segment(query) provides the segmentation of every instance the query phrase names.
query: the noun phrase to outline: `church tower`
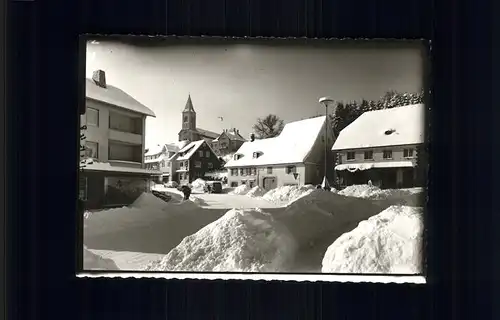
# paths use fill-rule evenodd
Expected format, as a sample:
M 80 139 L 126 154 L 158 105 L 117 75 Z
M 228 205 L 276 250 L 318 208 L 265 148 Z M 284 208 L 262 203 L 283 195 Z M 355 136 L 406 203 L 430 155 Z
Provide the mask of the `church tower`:
M 179 141 L 187 140 L 190 141 L 194 141 L 198 139 L 196 125 L 196 113 L 193 107 L 192 100 L 189 94 L 184 110 L 182 112 L 182 128 L 179 133 Z
M 195 130 L 196 130 L 196 113 L 193 107 L 192 101 L 190 95 L 189 95 L 184 109 L 182 113 L 182 129 Z

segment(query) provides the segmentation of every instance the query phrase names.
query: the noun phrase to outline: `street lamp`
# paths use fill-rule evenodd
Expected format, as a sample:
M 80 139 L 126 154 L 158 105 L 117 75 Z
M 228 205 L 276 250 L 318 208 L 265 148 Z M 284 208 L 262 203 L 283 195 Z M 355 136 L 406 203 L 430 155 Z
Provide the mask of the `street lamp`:
M 325 108 L 325 136 L 324 165 L 324 176 L 323 183 L 325 188 L 330 186 L 329 185 L 327 178 L 327 172 L 328 164 L 327 160 L 328 148 L 328 128 L 329 124 L 328 117 L 328 108 L 331 104 L 335 109 L 334 100 L 329 97 L 323 97 L 319 99 L 319 103 L 323 105 Z M 334 170 L 332 179 L 333 178 L 335 182 L 335 170 Z

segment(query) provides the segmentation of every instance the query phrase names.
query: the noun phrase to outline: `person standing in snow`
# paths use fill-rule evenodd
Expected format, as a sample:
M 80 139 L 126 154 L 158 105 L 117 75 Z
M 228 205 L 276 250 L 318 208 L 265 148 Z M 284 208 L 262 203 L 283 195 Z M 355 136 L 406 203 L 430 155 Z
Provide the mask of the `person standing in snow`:
M 189 198 L 191 193 L 191 189 L 187 186 L 183 186 L 182 189 L 183 195 L 184 193 L 184 199 L 182 200 L 189 200 Z
M 370 180 L 368 180 L 368 184 L 370 187 L 373 186 L 372 181 Z

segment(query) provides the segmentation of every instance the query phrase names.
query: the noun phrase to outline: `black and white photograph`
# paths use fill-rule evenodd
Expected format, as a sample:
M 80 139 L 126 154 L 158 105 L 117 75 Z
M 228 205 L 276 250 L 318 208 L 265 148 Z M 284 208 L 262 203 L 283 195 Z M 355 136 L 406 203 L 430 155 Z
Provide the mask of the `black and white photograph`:
M 381 40 L 333 40 L 128 37 L 112 38 L 86 36 L 85 56 L 84 112 L 80 119 L 79 200 L 82 225 L 83 272 L 117 273 L 208 274 L 248 275 L 248 279 L 257 274 L 313 275 L 416 276 L 425 274 L 424 214 L 428 173 L 426 98 L 426 47 L 423 41 Z

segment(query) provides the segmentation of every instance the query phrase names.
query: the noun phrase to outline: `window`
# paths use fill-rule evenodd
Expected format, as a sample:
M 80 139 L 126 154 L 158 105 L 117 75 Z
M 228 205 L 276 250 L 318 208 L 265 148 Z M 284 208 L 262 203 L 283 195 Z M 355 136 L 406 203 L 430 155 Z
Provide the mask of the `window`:
M 286 172 L 287 174 L 296 173 L 296 166 L 287 166 L 286 168 Z
M 210 162 L 207 164 L 208 168 L 209 169 L 213 169 L 213 163 Z
M 392 150 L 384 150 L 383 153 L 383 159 L 392 159 Z
M 165 167 L 165 161 L 162 161 L 161 164 L 162 167 Z
M 257 158 L 261 156 L 263 154 L 260 152 L 254 152 L 253 154 L 253 158 Z
M 184 116 L 184 121 L 185 123 L 188 122 L 188 117 L 186 116 Z
M 79 180 L 79 199 L 85 201 L 87 200 L 87 177 L 80 177 Z
M 347 152 L 347 159 L 348 161 L 356 159 L 355 158 L 355 152 Z
M 185 167 L 188 168 L 189 166 L 189 161 L 187 161 L 189 160 L 185 161 Z
M 231 187 L 238 187 L 238 183 L 236 182 L 231 182 Z
M 267 167 L 267 172 L 268 174 L 272 174 L 273 172 L 273 168 L 271 167 Z
M 138 117 L 133 117 L 125 115 L 120 113 L 114 112 L 109 112 L 109 128 L 114 130 L 136 134 L 142 134 L 142 119 Z
M 180 166 L 181 168 L 184 167 L 184 162 L 180 162 Z
M 234 176 L 238 176 L 238 169 L 234 169 Z
M 246 180 L 242 180 L 241 183 L 242 185 L 246 185 Z
M 94 108 L 87 107 L 86 114 L 86 124 L 89 125 L 98 127 L 99 125 L 99 110 Z
M 256 175 L 256 168 L 252 168 L 252 175 Z
M 89 141 L 86 141 L 85 144 L 85 155 L 90 158 L 97 159 L 98 157 L 98 143 Z
M 171 164 L 169 160 L 167 163 L 167 167 L 170 167 Z
M 364 154 L 364 159 L 367 160 L 373 160 L 373 151 L 365 151 Z
M 245 173 L 246 171 L 246 175 L 251 175 L 251 168 L 246 168 Z
M 199 157 L 203 157 L 204 154 L 203 151 L 199 151 Z
M 246 175 L 245 174 L 244 168 L 241 168 L 240 171 L 240 175 L 242 176 Z
M 414 154 L 413 151 L 415 150 L 411 149 L 404 149 L 404 158 L 413 158 Z
M 197 168 L 201 168 L 201 161 L 195 161 L 194 165 L 196 169 Z

